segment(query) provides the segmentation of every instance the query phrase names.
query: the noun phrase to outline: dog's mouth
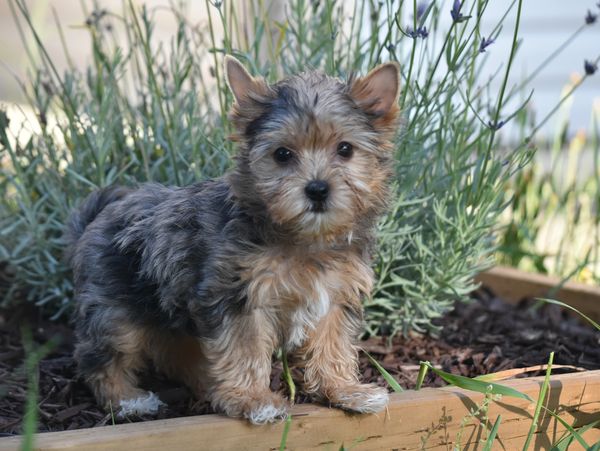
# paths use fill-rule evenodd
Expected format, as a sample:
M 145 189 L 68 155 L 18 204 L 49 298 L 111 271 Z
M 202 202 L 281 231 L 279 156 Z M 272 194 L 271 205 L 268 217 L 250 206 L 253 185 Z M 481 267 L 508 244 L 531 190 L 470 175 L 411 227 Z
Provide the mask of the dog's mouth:
M 326 202 L 320 201 L 313 201 L 312 203 L 311 201 L 310 211 L 316 213 L 324 213 L 326 210 Z

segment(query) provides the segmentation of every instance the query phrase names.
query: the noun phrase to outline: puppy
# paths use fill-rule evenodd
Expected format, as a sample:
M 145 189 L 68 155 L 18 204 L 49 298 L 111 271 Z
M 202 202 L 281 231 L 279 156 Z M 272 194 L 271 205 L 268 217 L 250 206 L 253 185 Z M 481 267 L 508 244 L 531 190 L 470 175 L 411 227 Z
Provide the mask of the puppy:
M 398 117 L 399 69 L 393 62 L 381 65 L 362 78 L 351 78 L 347 82 L 316 72 L 306 72 L 269 85 L 263 79 L 251 77 L 237 59 L 225 57 L 226 78 L 235 100 L 230 115 L 239 147 L 233 170 L 223 177 L 180 188 L 145 183 L 138 188 L 108 187 L 92 193 L 71 217 L 67 232 L 70 243 L 68 254 L 74 277 L 78 344 L 74 353 L 80 371 L 101 404 L 120 409 L 122 415 L 154 413 L 162 403 L 154 394 L 140 390 L 137 378 L 147 364 L 186 384 L 198 396 L 205 395 L 216 410 L 260 424 L 280 420 L 286 416 L 287 400 L 269 389 L 272 353 L 280 347 L 304 370 L 304 389 L 317 399 L 343 409 L 367 413 L 383 410 L 389 398 L 385 389 L 359 383 L 356 340 L 362 329 L 361 299 L 370 295 L 373 282 L 370 257 L 377 217 L 385 210 L 392 167 L 392 141 Z

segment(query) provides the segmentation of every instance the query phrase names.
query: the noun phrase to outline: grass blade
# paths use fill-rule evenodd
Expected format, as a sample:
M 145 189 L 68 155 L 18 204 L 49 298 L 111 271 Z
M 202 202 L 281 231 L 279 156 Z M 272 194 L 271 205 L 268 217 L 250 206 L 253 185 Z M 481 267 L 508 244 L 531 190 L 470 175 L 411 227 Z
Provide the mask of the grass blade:
M 587 443 L 576 430 L 557 414 L 554 412 L 544 407 L 543 407 L 545 411 L 558 421 L 564 426 L 574 439 L 578 441 L 583 448 L 587 450 L 589 449 L 589 445 Z
M 551 449 L 551 451 L 567 451 L 575 438 L 572 434 L 568 433 L 560 439 Z M 581 427 L 576 430 L 578 434 L 582 434 L 588 430 L 600 424 L 600 420 L 598 420 Z
M 290 415 L 289 414 L 285 421 L 279 449 L 280 451 L 284 451 L 286 449 L 287 443 L 288 434 L 290 429 L 292 420 L 292 416 Z
M 429 369 L 441 377 L 446 382 L 457 387 L 469 390 L 486 394 L 491 393 L 523 399 L 533 402 L 533 400 L 527 395 L 510 387 L 499 384 L 488 382 L 478 380 L 445 372 L 434 367 L 431 364 L 427 363 Z
M 493 448 L 493 443 L 495 440 L 501 421 L 501 415 L 498 415 L 498 416 L 495 422 L 488 438 L 484 446 L 482 451 L 491 451 Z
M 598 330 L 600 331 L 600 325 L 590 318 L 575 308 L 563 302 L 557 300 L 544 298 L 536 298 L 536 300 L 551 304 L 557 305 L 575 312 L 581 316 L 591 324 Z
M 587 451 L 600 451 L 600 441 L 598 441 L 587 449 Z
M 428 362 L 420 362 L 420 366 L 416 384 L 415 390 L 420 390 L 421 387 L 428 370 Z
M 536 430 L 540 412 L 543 406 L 543 403 L 547 393 L 549 385 L 552 366 L 554 356 L 554 352 L 551 352 L 549 358 L 548 365 L 543 383 L 541 387 L 531 425 L 527 436 L 526 441 L 523 447 L 523 451 L 527 451 L 534 435 Z
M 26 397 L 25 412 L 23 420 L 23 439 L 20 450 L 25 451 L 34 450 L 34 445 L 35 436 L 38 426 L 38 412 L 39 378 L 38 368 L 40 361 L 56 347 L 59 339 L 55 337 L 51 339 L 46 343 L 42 345 L 35 345 L 31 331 L 30 326 L 23 326 L 21 330 L 23 346 L 26 355 L 24 368 L 27 379 L 27 392 Z
M 363 348 L 362 350 L 371 362 L 380 373 L 386 381 L 395 392 L 400 393 L 404 391 L 397 381 L 366 351 Z

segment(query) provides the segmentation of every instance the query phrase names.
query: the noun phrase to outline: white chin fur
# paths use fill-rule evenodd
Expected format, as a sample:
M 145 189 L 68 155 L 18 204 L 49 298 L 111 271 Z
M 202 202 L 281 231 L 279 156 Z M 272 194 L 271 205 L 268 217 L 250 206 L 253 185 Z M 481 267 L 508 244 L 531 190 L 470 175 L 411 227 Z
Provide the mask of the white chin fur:
M 130 415 L 143 415 L 156 414 L 161 406 L 165 405 L 154 392 L 148 392 L 147 396 L 141 396 L 137 398 L 129 399 L 120 401 L 120 405 L 121 409 L 118 415 L 120 419 Z
M 285 407 L 278 408 L 270 404 L 268 404 L 261 407 L 250 412 L 247 418 L 251 423 L 259 425 L 267 423 L 271 423 L 280 422 L 287 417 L 287 413 Z

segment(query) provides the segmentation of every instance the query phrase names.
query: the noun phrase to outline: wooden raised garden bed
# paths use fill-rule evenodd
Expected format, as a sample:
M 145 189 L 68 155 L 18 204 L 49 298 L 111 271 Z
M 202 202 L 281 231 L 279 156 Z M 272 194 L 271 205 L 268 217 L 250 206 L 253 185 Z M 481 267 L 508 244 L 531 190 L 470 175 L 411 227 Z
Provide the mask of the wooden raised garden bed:
M 451 449 L 461 428 L 461 420 L 484 399 L 485 395 L 450 387 L 443 387 L 393 394 L 387 412 L 376 415 L 352 415 L 333 409 L 308 404 L 298 405 L 293 408 L 286 449 L 340 449 L 341 444 L 359 450 L 396 449 L 400 450 L 427 449 Z M 279 449 L 284 425 L 252 426 L 243 421 L 216 415 L 197 416 L 41 434 L 36 436 L 35 448 L 45 450 L 105 450 L 123 447 L 129 450 L 158 450 Z M 478 277 L 480 281 L 510 302 L 533 296 L 551 296 L 571 305 L 597 321 L 600 316 L 600 288 L 569 282 L 553 293 L 558 280 L 505 268 L 496 268 Z M 568 424 L 578 427 L 600 419 L 600 369 L 552 376 L 546 406 L 560 415 Z M 488 414 L 491 423 L 501 414 L 502 422 L 494 449 L 521 449 L 530 428 L 535 404 L 523 399 L 504 397 L 499 402 L 491 402 Z M 531 449 L 548 449 L 565 431 L 565 427 L 553 417 L 542 413 Z M 491 426 L 473 420 L 462 427 L 461 444 L 464 449 L 480 449 L 479 442 Z M 502 383 L 537 399 L 543 378 L 505 379 Z M 21 437 L 0 438 L 0 451 L 20 449 Z M 581 436 L 590 444 L 600 441 L 600 427 L 586 430 Z M 582 449 L 576 442 L 570 449 Z

